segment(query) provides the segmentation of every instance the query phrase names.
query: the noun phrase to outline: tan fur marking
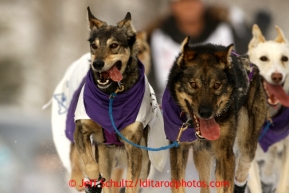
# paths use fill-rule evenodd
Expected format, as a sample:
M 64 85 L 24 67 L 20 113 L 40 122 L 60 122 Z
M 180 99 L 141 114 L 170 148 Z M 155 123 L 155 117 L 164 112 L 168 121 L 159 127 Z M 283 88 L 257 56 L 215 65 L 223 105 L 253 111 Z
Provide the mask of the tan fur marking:
M 195 52 L 193 51 L 186 51 L 184 54 L 185 57 L 183 58 L 188 61 L 192 60 L 195 56 Z
M 237 136 L 236 140 L 238 147 L 239 151 L 242 152 L 242 155 L 239 155 L 237 161 L 236 169 L 236 173 L 235 177 L 237 181 L 241 183 L 247 180 L 249 169 L 250 169 L 252 160 L 245 154 L 246 150 L 244 145 L 241 145 L 247 140 L 244 134 L 250 132 L 248 131 L 249 127 L 248 123 L 249 123 L 248 113 L 246 109 L 244 108 L 242 108 L 239 112 L 239 120 L 238 125 Z
M 184 52 L 185 47 L 189 44 L 190 38 L 188 35 L 183 41 L 181 45 L 181 51 Z
M 199 175 L 199 180 L 206 183 L 208 186 L 210 182 L 210 172 L 212 161 L 212 155 L 207 149 L 197 150 L 199 148 L 194 146 L 196 146 L 195 144 L 193 147 L 193 156 L 195 165 Z M 210 192 L 209 187 L 202 189 L 201 192 L 204 193 L 208 193 Z M 197 143 L 198 142 L 194 143 L 197 144 Z
M 171 176 L 171 181 L 176 180 L 181 183 L 182 179 L 185 180 L 185 171 L 187 163 L 189 151 L 189 147 L 190 147 L 192 143 L 181 143 L 179 147 L 176 148 L 176 147 L 170 149 L 170 158 Z M 183 186 L 181 186 L 177 189 L 173 187 L 172 188 L 172 193 L 184 193 L 185 191 L 185 187 Z
M 189 102 L 190 103 L 194 102 L 188 97 L 189 96 L 185 93 L 176 92 L 178 93 L 176 93 L 178 100 L 179 104 L 185 111 L 185 112 L 189 113 L 190 112 L 188 108 L 187 107 L 186 102 L 185 104 L 185 100 L 186 98 Z M 176 89 L 180 87 L 180 86 L 178 83 L 176 86 Z
M 83 166 L 83 163 L 81 163 L 81 157 L 79 155 L 75 146 L 75 144 L 71 144 L 70 160 L 71 162 L 71 180 L 75 180 L 76 182 L 75 188 L 79 191 L 85 190 L 83 189 L 85 188 L 81 187 L 82 185 L 82 180 L 84 177 L 82 170 Z
M 201 56 L 203 60 L 208 60 L 211 56 L 208 54 L 202 54 Z
M 218 108 L 217 112 L 215 113 L 217 114 L 221 114 L 224 109 L 225 108 L 227 103 L 230 99 L 231 91 L 232 93 L 233 88 L 229 87 L 227 89 L 227 94 L 223 95 L 219 98 L 217 102 Z

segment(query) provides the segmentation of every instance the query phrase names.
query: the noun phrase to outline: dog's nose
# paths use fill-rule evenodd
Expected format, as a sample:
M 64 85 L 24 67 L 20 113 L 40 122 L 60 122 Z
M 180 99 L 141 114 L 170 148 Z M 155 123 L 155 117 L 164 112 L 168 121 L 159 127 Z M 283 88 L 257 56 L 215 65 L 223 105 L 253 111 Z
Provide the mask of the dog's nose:
M 103 68 L 104 64 L 105 63 L 101 60 L 95 60 L 93 63 L 93 67 L 97 70 L 101 70 Z
M 277 84 L 281 82 L 283 78 L 283 75 L 280 73 L 273 73 L 271 76 L 272 81 Z
M 212 113 L 212 108 L 208 106 L 201 106 L 198 111 L 198 112 L 200 116 L 200 117 L 205 119 L 211 117 Z

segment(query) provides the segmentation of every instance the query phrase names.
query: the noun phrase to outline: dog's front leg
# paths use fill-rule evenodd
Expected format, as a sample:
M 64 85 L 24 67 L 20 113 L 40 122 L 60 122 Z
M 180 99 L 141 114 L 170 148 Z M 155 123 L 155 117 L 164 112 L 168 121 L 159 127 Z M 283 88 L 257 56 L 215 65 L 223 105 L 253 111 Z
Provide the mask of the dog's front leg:
M 282 158 L 282 169 L 279 182 L 277 186 L 277 188 L 276 193 L 289 192 L 289 186 L 288 182 L 289 178 L 289 137 L 287 137 L 284 141 L 284 148 Z
M 99 155 L 98 159 L 99 169 L 101 173 L 102 177 L 104 177 L 105 178 L 108 185 L 103 188 L 103 192 L 106 193 L 110 193 L 115 186 L 113 183 L 109 183 L 111 182 L 112 166 L 113 160 L 114 158 L 108 155 L 111 154 L 108 152 L 113 150 L 109 148 L 105 145 L 102 144 L 97 146 Z
M 142 150 L 139 148 L 134 146 L 123 141 L 124 143 L 125 149 L 127 153 L 128 162 L 127 171 L 126 184 L 126 188 L 125 192 L 128 193 L 135 193 L 138 191 L 139 187 L 139 179 L 141 171 L 142 165 L 142 157 L 143 159 Z M 142 123 L 138 122 L 134 122 L 134 123 L 128 126 L 121 131 L 122 135 L 128 139 L 130 141 L 137 144 L 140 144 L 141 139 L 143 135 L 143 128 Z
M 84 177 L 82 168 L 81 167 L 82 164 L 78 153 L 74 143 L 71 146 L 70 158 L 71 162 L 71 180 L 75 180 L 76 182 L 75 188 L 79 191 L 80 191 L 84 190 L 83 181 Z
M 96 132 L 99 130 L 101 133 L 101 129 L 96 123 L 91 120 L 79 120 L 77 121 L 76 122 L 76 129 L 74 133 L 74 138 L 76 147 L 79 154 L 83 161 L 84 166 L 83 170 L 89 179 L 98 179 L 99 177 L 99 169 L 98 164 L 97 164 L 93 155 L 90 137 L 91 134 Z
M 254 114 L 250 115 L 248 110 L 244 107 L 241 108 L 239 112 L 236 141 L 238 148 L 238 154 L 236 167 L 235 182 L 235 193 L 245 193 L 246 184 L 250 168 L 255 156 L 258 141 L 259 133 L 261 127 L 265 118 L 266 114 L 264 112 L 263 114 L 259 113 L 259 108 L 262 105 L 258 105 L 260 106 L 255 108 L 255 107 L 250 111 Z
M 220 186 L 216 187 L 217 191 L 217 193 L 233 193 L 234 189 L 234 185 L 235 163 L 235 156 L 233 151 L 234 139 L 232 136 L 227 136 L 223 137 L 221 136 L 218 140 L 213 142 L 212 146 L 216 161 L 216 170 L 215 168 L 216 183 L 221 184 Z M 231 128 L 233 127 L 228 127 Z
M 171 172 L 172 188 L 172 192 L 175 193 L 185 193 L 185 187 L 186 186 L 182 185 L 182 181 L 185 180 L 185 171 L 187 164 L 188 157 L 189 151 L 189 147 L 190 147 L 188 143 L 181 143 L 179 147 L 174 147 L 170 149 L 170 164 Z
M 201 193 L 208 193 L 210 192 L 209 188 L 210 182 L 210 172 L 212 161 L 212 154 L 211 154 L 209 149 L 207 149 L 211 146 L 206 145 L 207 141 L 201 141 L 197 140 L 194 142 L 193 149 L 193 153 L 194 163 L 198 172 L 199 176 L 199 180 L 201 183 L 202 184 L 201 189 Z

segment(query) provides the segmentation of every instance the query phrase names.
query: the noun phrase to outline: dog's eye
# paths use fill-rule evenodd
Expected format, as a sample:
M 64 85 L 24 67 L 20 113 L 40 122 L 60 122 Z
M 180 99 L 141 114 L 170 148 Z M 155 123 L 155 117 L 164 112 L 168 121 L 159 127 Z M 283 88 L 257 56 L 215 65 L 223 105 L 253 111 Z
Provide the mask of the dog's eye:
M 118 47 L 118 44 L 114 43 L 113 42 L 110 46 L 111 49 L 114 49 Z
M 287 62 L 288 61 L 288 57 L 286 56 L 282 56 L 281 61 L 283 62 Z
M 259 60 L 264 61 L 268 61 L 268 58 L 265 56 L 263 56 L 259 58 L 261 59 Z
M 197 82 L 190 82 L 191 87 L 194 89 L 196 89 L 198 87 L 196 83 Z
M 98 48 L 96 44 L 94 43 L 92 43 L 91 46 L 92 49 L 97 49 Z
M 221 88 L 220 87 L 221 84 L 219 83 L 215 83 L 213 87 L 215 89 Z

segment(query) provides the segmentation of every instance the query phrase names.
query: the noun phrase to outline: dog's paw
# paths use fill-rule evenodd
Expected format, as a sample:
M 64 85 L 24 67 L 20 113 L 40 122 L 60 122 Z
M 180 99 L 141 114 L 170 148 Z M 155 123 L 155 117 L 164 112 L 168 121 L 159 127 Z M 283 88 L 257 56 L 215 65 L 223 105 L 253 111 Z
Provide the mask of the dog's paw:
M 105 182 L 105 178 L 102 178 L 101 175 L 98 179 L 94 180 L 90 179 L 91 180 L 87 179 L 85 181 L 85 193 L 101 193 L 103 186 L 103 182 Z
M 85 193 L 101 193 L 102 189 L 102 186 L 101 185 L 93 186 L 87 185 L 85 189 Z
M 234 185 L 234 193 L 245 193 L 247 183 L 246 183 L 242 186 L 235 184 Z
M 267 183 L 261 182 L 262 189 L 262 193 L 273 193 L 274 192 L 273 189 L 273 184 L 269 183 Z

